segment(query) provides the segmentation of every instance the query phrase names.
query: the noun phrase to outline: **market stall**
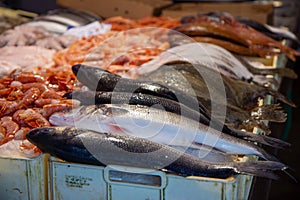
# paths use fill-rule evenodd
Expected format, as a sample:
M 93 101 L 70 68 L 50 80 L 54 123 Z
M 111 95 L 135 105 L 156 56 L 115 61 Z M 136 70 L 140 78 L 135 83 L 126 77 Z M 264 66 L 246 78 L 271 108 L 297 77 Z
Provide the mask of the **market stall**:
M 287 116 L 281 105 L 296 107 L 295 103 L 278 91 L 282 78 L 296 79 L 297 75 L 293 70 L 284 66 L 287 61 L 295 62 L 300 53 L 287 44 L 300 43 L 295 34 L 286 29 L 266 25 L 274 5 L 270 3 L 246 2 L 239 5 L 248 11 L 243 17 L 233 2 L 230 10 L 218 9 L 222 4 L 177 4 L 167 1 L 114 1 L 103 3 L 102 7 L 93 1 L 63 1 L 57 3 L 68 8 L 59 8 L 40 15 L 27 12 L 27 20 L 11 24 L 0 36 L 0 196 L 9 199 L 201 199 L 248 199 L 253 177 L 263 177 L 271 180 L 286 177 L 295 182 L 288 165 L 267 151 L 265 147 L 281 150 L 289 148 L 292 144 L 272 136 L 272 130 L 268 127 L 268 122 L 285 123 Z M 26 12 L 11 10 L 16 16 Z M 135 4 L 140 12 L 130 11 Z M 248 19 L 254 13 L 257 18 Z

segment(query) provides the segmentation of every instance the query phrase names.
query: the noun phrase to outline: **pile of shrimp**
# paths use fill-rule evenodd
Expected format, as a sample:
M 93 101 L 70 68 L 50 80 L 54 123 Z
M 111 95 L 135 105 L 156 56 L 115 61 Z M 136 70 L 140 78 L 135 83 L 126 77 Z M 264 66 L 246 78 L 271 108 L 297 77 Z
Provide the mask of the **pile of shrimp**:
M 131 69 L 151 60 L 156 56 L 170 47 L 167 36 L 168 32 L 168 28 L 174 27 L 180 24 L 180 20 L 166 17 L 146 17 L 139 20 L 134 20 L 118 16 L 106 19 L 103 23 L 108 23 L 112 25 L 111 31 L 105 34 L 91 36 L 82 38 L 73 43 L 70 47 L 55 54 L 54 59 L 57 66 L 70 66 L 82 63 L 92 66 L 103 68 L 113 73 L 122 74 L 126 74 Z
M 71 71 L 71 69 L 65 68 L 52 68 L 48 69 L 32 72 L 26 72 L 18 70 L 13 71 L 12 73 L 4 77 L 0 78 L 0 146 L 13 140 L 21 140 L 20 151 L 30 149 L 34 151 L 34 153 L 39 152 L 39 149 L 26 140 L 26 133 L 33 128 L 50 126 L 48 118 L 52 113 L 74 107 L 79 105 L 80 103 L 76 101 L 63 98 L 62 95 L 66 92 L 71 91 L 77 87 L 74 75 Z
M 131 19 L 120 16 L 115 16 L 117 17 L 112 17 L 107 19 L 102 22 L 107 23 L 112 25 L 112 26 L 111 30 L 116 31 L 123 31 L 136 28 L 151 27 L 170 28 L 176 27 L 177 26 L 181 24 L 180 20 L 179 18 L 163 17 L 154 17 L 150 16 L 146 17 L 136 20 Z

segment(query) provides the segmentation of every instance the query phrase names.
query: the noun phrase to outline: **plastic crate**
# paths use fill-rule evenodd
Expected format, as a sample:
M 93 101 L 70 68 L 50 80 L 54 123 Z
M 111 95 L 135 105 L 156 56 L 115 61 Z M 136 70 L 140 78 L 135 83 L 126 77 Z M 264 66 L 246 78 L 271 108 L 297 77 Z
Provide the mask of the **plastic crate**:
M 45 163 L 47 159 L 47 155 L 43 154 L 36 158 L 31 159 L 23 158 L 10 158 L 0 157 L 0 199 L 7 200 L 15 199 L 30 200 L 39 200 L 47 198 L 47 171 Z
M 166 200 L 187 199 L 191 200 L 208 199 L 213 200 L 232 199 L 247 199 L 251 188 L 252 176 L 241 175 L 230 177 L 226 179 L 222 179 L 199 177 L 184 177 L 168 174 L 161 171 L 157 171 L 119 166 L 109 166 L 105 167 L 68 163 L 51 156 L 49 161 L 50 165 L 49 172 L 50 177 L 49 186 L 49 199 L 70 199 L 74 200 L 81 199 L 98 200 L 102 199 L 113 200 L 130 199 Z

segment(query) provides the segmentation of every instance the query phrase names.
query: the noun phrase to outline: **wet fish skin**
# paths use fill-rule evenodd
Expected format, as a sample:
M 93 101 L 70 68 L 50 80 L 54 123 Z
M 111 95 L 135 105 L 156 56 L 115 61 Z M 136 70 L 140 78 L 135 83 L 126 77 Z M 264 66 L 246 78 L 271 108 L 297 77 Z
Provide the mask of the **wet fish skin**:
M 123 78 L 115 74 L 113 74 L 105 70 L 98 68 L 79 64 L 72 66 L 72 70 L 75 75 L 79 81 L 93 91 L 110 91 L 119 92 L 140 93 L 152 95 L 161 97 L 176 101 L 179 101 L 192 109 L 196 110 L 196 111 L 200 110 L 203 115 L 209 119 L 208 112 L 205 107 L 198 102 L 196 98 L 179 90 L 175 89 L 175 87 L 167 87 L 161 84 L 155 82 L 142 80 L 136 80 Z
M 184 116 L 207 125 L 209 126 L 210 120 L 202 114 L 193 110 L 190 108 L 178 102 L 168 99 L 157 96 L 147 94 L 137 93 L 117 92 L 113 92 L 95 91 L 97 92 L 89 91 L 73 91 L 65 94 L 64 97 L 71 99 L 76 99 L 80 101 L 82 105 L 89 105 L 112 104 L 124 104 L 137 105 L 154 106 L 159 109 L 165 110 L 176 114 Z
M 250 133 L 227 127 L 227 126 L 216 120 L 211 121 L 201 114 L 192 110 L 186 106 L 177 102 L 159 97 L 155 96 L 138 93 L 132 93 L 134 94 L 127 93 L 109 92 L 105 92 L 79 91 L 73 91 L 63 95 L 68 98 L 74 98 L 80 101 L 82 105 L 89 105 L 112 104 L 110 103 L 117 104 L 144 105 L 150 107 L 156 105 L 160 105 L 155 107 L 176 114 L 181 115 L 216 129 L 233 136 L 247 140 L 256 142 L 277 148 L 282 148 L 289 147 L 290 144 L 275 138 L 272 138 L 261 135 Z M 278 109 L 281 107 L 277 107 L 274 109 Z
M 152 71 L 148 69 L 147 74 L 141 75 L 139 78 L 143 80 L 152 80 L 171 87 L 175 85 L 177 86 L 178 90 L 188 93 L 190 92 L 189 88 L 185 88 L 185 84 L 178 80 L 174 80 L 175 78 L 181 80 L 177 73 L 182 74 L 185 78 L 185 80 L 188 80 L 194 91 L 198 99 L 205 108 L 211 104 L 206 102 L 211 102 L 210 94 L 207 86 L 202 76 L 206 75 L 212 82 L 220 80 L 215 80 L 216 75 L 220 75 L 218 73 L 204 66 L 198 65 L 193 65 L 185 63 L 185 64 L 178 64 L 164 65 L 160 66 L 157 70 Z M 244 112 L 253 108 L 257 106 L 257 98 L 263 98 L 270 94 L 276 99 L 289 105 L 295 107 L 295 104 L 285 97 L 280 93 L 270 88 L 261 87 L 261 86 L 244 82 L 239 80 L 235 80 L 227 77 L 222 75 L 223 82 L 225 87 L 227 100 L 226 104 L 230 106 L 241 108 L 240 112 Z M 222 92 L 213 83 L 209 87 L 213 89 L 213 91 L 219 95 L 220 99 L 224 98 Z M 176 73 L 173 74 L 171 70 L 176 70 Z M 193 68 L 197 66 L 197 70 Z M 218 101 L 218 99 L 214 99 L 214 101 Z M 210 111 L 209 107 L 207 110 Z
M 87 66 L 85 65 L 80 64 L 72 66 L 73 72 L 78 80 L 83 84 L 93 91 L 104 91 L 127 92 L 131 92 L 158 95 L 173 100 L 177 100 L 176 94 L 168 88 L 160 84 L 147 81 L 141 81 L 123 78 L 120 76 L 99 68 Z M 118 85 L 123 87 L 115 87 Z
M 149 140 L 163 144 L 189 146 L 192 144 L 197 144 L 210 146 L 224 152 L 231 154 L 256 155 L 267 160 L 277 161 L 277 158 L 269 154 L 263 149 L 253 144 L 246 141 L 223 133 L 213 129 L 211 129 L 207 132 L 208 128 L 207 126 L 190 119 L 168 112 L 157 109 L 139 105 L 118 105 L 104 104 L 106 105 L 88 106 L 83 106 L 75 108 L 70 111 L 58 112 L 50 116 L 49 120 L 52 125 L 61 126 L 75 126 L 96 131 L 120 134 L 129 134 L 149 139 Z
M 175 92 L 164 86 L 160 84 L 147 81 L 142 81 L 123 78 L 120 76 L 99 68 L 79 64 L 72 66 L 73 72 L 76 76 L 79 81 L 93 91 L 106 91 L 138 93 L 149 94 L 153 95 L 160 96 L 173 100 L 177 100 Z M 123 87 L 115 87 L 118 85 Z M 97 84 L 94 83 L 99 83 Z
M 263 161 L 244 163 L 207 163 L 167 146 L 155 143 L 145 139 L 127 136 L 114 135 L 102 133 L 71 127 L 50 127 L 48 128 L 37 128 L 32 130 L 26 135 L 27 139 L 40 148 L 44 152 L 46 152 L 70 162 L 77 162 L 86 164 L 101 165 L 120 165 L 152 169 L 164 169 L 182 176 L 204 176 L 220 178 L 224 178 L 241 173 L 256 175 L 276 179 L 276 175 L 271 171 L 276 170 L 282 170 L 287 169 L 285 165 L 279 162 Z M 100 157 L 100 161 L 93 156 L 86 147 L 87 144 L 91 146 Z

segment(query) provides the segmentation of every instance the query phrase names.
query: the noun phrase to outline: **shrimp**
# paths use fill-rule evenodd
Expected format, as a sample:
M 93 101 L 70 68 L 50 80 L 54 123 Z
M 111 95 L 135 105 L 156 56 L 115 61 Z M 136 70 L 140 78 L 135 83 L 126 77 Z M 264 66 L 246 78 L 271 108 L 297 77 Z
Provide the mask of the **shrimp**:
M 33 150 L 34 153 L 42 153 L 40 149 L 31 143 L 26 139 L 24 140 L 23 140 L 20 146 L 20 149 L 24 151 L 25 150 Z
M 8 114 L 9 113 L 11 113 L 15 111 L 14 109 L 16 105 L 17 107 L 17 102 L 11 101 L 9 101 L 1 99 L 0 102 L 0 117 L 1 117 Z
M 29 133 L 30 129 L 31 128 L 25 127 L 21 127 L 15 134 L 15 135 L 14 139 L 17 140 L 22 140 L 26 139 L 26 135 L 28 131 Z
M 23 99 L 21 100 L 15 108 L 16 110 L 19 109 L 26 108 L 34 102 L 40 95 L 40 90 L 36 88 L 31 88 L 25 92 L 24 95 Z
M 14 101 L 22 99 L 24 97 L 24 93 L 20 90 L 13 90 L 8 96 L 6 99 L 10 101 Z
M 17 81 L 18 81 L 22 83 L 36 83 L 36 82 L 40 83 L 44 83 L 45 81 L 43 77 L 39 75 L 26 73 L 20 73 L 22 74 L 13 75 L 14 80 Z
M 12 92 L 12 88 L 3 88 L 5 89 L 0 89 L 0 98 L 5 97 L 6 97 Z
M 5 116 L 0 119 L 1 126 L 6 129 L 6 135 L 14 135 L 19 129 L 19 125 L 15 122 L 12 120 L 12 117 L 6 116 Z
M 74 107 L 73 105 L 69 104 L 50 104 L 43 106 L 43 111 L 44 109 L 43 115 L 44 117 L 48 117 L 54 113 L 55 112 L 63 111 L 64 110 Z
M 22 85 L 22 90 L 25 91 L 26 91 L 31 88 L 35 88 L 39 89 L 40 93 L 42 93 L 47 90 L 48 90 L 48 88 L 45 84 L 41 83 L 27 83 Z
M 1 137 L 0 135 L 1 140 L 0 141 L 0 145 L 1 145 L 13 139 L 15 135 L 15 134 L 19 129 L 19 125 L 13 121 L 12 122 L 12 117 L 5 116 L 0 119 L 1 133 Z
M 41 114 L 30 108 L 29 109 L 23 110 L 18 110 L 15 114 L 14 112 L 13 118 L 14 120 L 23 126 L 27 126 L 33 128 L 39 127 L 50 126 L 50 124 L 47 119 L 44 118 Z
M 45 90 L 41 95 L 41 98 L 47 99 L 51 99 L 49 98 L 54 99 L 58 99 L 62 98 L 61 95 L 57 94 L 54 90 L 48 89 L 49 90 Z

